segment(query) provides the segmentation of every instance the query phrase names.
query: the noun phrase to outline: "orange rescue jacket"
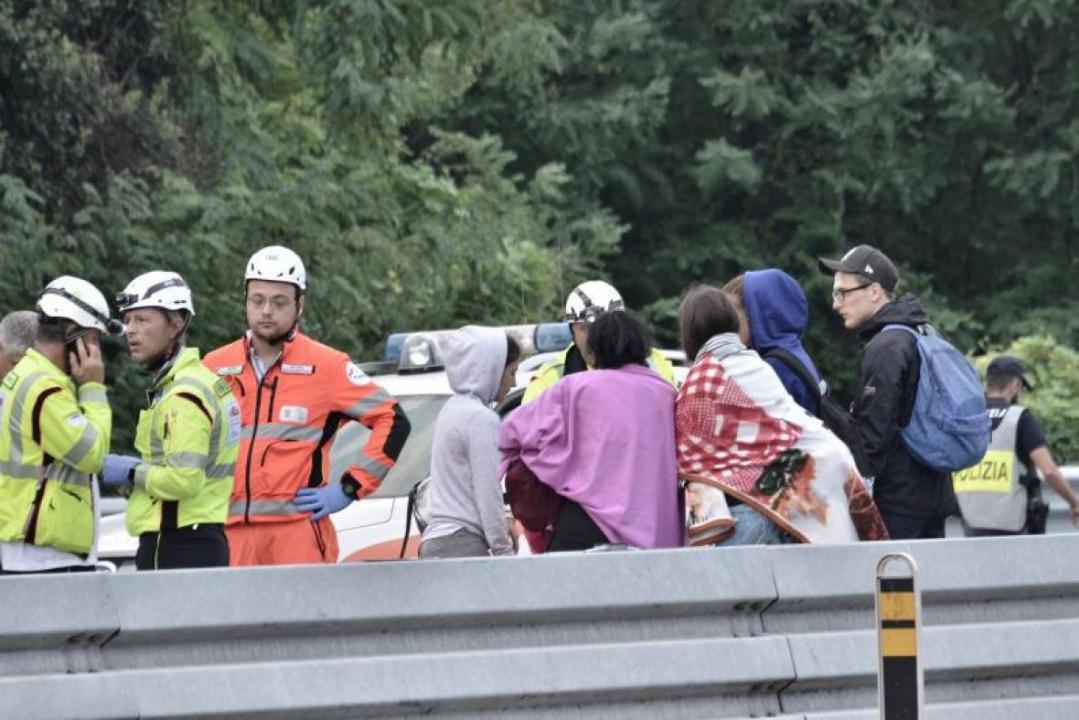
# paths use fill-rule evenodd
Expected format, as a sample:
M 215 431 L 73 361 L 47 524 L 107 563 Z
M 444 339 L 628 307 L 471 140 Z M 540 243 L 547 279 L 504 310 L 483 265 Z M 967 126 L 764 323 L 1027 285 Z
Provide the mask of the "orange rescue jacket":
M 282 354 L 259 382 L 253 367 L 248 336 L 208 353 L 203 361 L 208 368 L 230 382 L 235 397 L 241 406 L 242 432 L 229 511 L 228 524 L 286 521 L 307 517 L 309 513 L 298 511 L 291 501 L 298 490 L 341 480 L 328 477 L 333 437 L 340 426 L 354 419 L 372 430 L 368 440 L 346 472 L 359 483 L 358 498 L 375 491 L 395 461 L 409 432 L 408 420 L 397 402 L 344 354 L 296 332 L 284 344 Z

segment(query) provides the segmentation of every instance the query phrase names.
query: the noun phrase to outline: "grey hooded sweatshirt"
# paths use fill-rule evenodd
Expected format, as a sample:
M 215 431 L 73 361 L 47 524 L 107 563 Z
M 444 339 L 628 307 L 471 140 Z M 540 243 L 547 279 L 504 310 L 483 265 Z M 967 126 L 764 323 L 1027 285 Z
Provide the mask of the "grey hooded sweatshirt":
M 507 344 L 505 332 L 493 328 L 466 326 L 455 333 L 449 343 L 445 364 L 450 385 L 455 394 L 443 406 L 436 421 L 432 449 L 429 497 L 429 523 L 423 534 L 423 540 L 444 537 L 462 528 L 484 538 L 493 555 L 513 555 L 513 547 L 507 530 L 505 509 L 497 470 L 501 457 L 498 447 L 500 418 L 489 406 L 497 393 L 505 367 Z

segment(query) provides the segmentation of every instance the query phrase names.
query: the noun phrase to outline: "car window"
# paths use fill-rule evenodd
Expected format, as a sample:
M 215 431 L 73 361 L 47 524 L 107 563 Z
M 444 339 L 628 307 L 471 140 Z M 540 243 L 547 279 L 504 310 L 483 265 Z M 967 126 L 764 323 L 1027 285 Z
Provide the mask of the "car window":
M 409 436 L 395 465 L 384 479 L 379 489 L 369 497 L 390 497 L 407 495 L 412 486 L 430 473 L 430 461 L 435 421 L 442 406 L 450 395 L 398 395 L 397 399 L 409 418 L 411 429 Z M 333 477 L 340 477 L 348 466 L 349 455 L 356 452 L 369 437 L 370 432 L 359 423 L 353 422 L 347 424 L 338 434 L 331 457 Z

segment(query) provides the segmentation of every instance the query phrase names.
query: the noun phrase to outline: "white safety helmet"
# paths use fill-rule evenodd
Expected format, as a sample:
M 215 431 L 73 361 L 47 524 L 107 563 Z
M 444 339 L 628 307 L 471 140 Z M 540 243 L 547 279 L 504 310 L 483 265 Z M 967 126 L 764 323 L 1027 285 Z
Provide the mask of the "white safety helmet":
M 306 288 L 306 274 L 303 262 L 299 256 L 291 250 L 282 246 L 269 246 L 261 249 L 252 255 L 247 264 L 245 275 L 245 282 L 252 280 L 261 280 L 287 283 L 297 286 L 302 293 Z
M 144 273 L 131 280 L 121 293 L 117 295 L 115 299 L 119 313 L 142 308 L 154 308 L 166 311 L 186 311 L 191 318 L 195 315 L 195 311 L 191 292 L 189 286 L 179 274 L 174 272 L 157 270 Z
M 96 329 L 106 333 L 118 333 L 122 327 L 118 321 L 109 317 L 109 307 L 104 295 L 93 285 L 87 281 L 73 276 L 66 275 L 57 278 L 48 284 L 39 295 L 36 308 L 44 317 L 66 319 L 87 330 Z
M 584 282 L 575 287 L 568 296 L 565 307 L 565 320 L 570 323 L 579 322 L 592 322 L 601 314 L 609 311 L 622 310 L 626 307 L 620 293 L 611 285 L 603 281 L 594 280 Z

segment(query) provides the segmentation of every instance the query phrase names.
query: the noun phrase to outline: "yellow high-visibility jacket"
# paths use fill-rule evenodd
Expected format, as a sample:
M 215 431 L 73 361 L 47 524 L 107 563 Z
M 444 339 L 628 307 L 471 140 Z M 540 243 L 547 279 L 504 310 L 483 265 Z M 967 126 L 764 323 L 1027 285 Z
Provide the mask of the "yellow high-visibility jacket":
M 241 431 L 240 411 L 228 383 L 203 366 L 197 348 L 187 348 L 182 351 L 169 371 L 152 390 L 155 399 L 148 408 L 140 412 L 136 435 L 136 447 L 143 461 L 134 470 L 134 487 L 126 512 L 126 526 L 131 535 L 186 527 L 201 523 L 225 523 Z
M 93 476 L 100 471 L 110 444 L 112 416 L 105 385 L 93 381 L 76 387 L 74 380 L 35 349 L 29 349 L 23 359 L 3 378 L 0 388 L 0 541 L 21 541 L 86 556 L 94 546 L 96 531 L 93 504 Z

